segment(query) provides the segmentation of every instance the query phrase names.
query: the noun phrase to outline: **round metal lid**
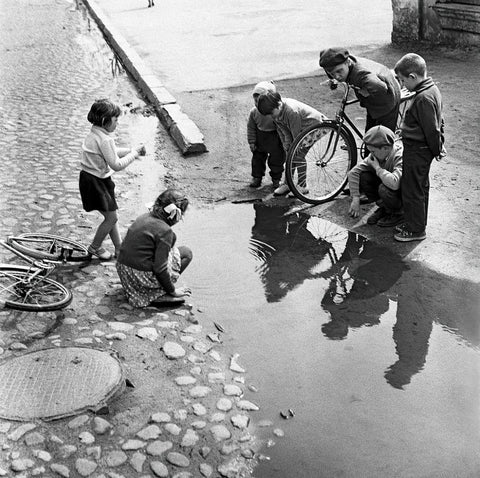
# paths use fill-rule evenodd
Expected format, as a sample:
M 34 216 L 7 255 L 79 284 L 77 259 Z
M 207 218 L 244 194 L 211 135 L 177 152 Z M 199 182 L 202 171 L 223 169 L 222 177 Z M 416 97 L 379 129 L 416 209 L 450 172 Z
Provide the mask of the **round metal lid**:
M 92 348 L 82 347 L 63 347 L 59 348 L 44 349 L 7 359 L 0 363 L 0 418 L 25 421 L 35 419 L 55 419 L 77 414 L 88 409 L 96 410 L 102 407 L 124 384 L 123 370 L 118 359 L 108 352 Z

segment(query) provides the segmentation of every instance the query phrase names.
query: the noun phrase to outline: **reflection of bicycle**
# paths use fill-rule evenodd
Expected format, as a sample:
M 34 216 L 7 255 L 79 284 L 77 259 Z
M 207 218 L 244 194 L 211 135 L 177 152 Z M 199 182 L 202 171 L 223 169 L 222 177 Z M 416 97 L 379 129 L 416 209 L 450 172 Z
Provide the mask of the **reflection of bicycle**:
M 348 171 L 356 164 L 358 155 L 355 135 L 361 140 L 363 135 L 346 113 L 345 108 L 350 105 L 357 103 L 358 99 L 348 99 L 351 87 L 346 83 L 340 83 L 344 88 L 344 92 L 339 109 L 334 119 L 324 121 L 301 132 L 295 139 L 288 152 L 285 167 L 287 184 L 295 196 L 306 203 L 315 204 L 322 204 L 334 198 L 345 188 L 348 178 Z M 398 120 L 402 118 L 407 106 L 407 101 L 415 95 L 402 89 L 401 109 Z M 365 150 L 361 146 L 360 151 L 361 158 L 365 156 Z M 333 87 L 339 84 L 334 82 Z
M 0 301 L 3 306 L 19 310 L 32 311 L 49 311 L 56 310 L 66 307 L 72 300 L 72 292 L 58 282 L 48 277 L 56 268 L 56 264 L 71 261 L 75 262 L 89 259 L 87 247 L 63 237 L 47 234 L 35 234 L 31 233 L 9 238 L 5 241 L 0 241 L 1 245 L 28 263 L 28 266 L 12 264 L 0 264 Z

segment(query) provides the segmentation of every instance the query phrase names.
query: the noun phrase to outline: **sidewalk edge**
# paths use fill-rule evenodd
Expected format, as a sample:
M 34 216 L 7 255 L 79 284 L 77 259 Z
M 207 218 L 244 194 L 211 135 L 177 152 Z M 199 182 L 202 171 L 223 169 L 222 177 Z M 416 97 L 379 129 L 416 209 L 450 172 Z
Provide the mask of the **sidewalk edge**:
M 118 57 L 127 71 L 137 83 L 140 90 L 154 107 L 158 117 L 176 143 L 183 155 L 194 153 L 202 153 L 208 151 L 204 142 L 204 136 L 198 127 L 182 110 L 174 98 L 126 40 L 113 24 L 95 0 L 82 0 L 103 34 L 107 42 Z

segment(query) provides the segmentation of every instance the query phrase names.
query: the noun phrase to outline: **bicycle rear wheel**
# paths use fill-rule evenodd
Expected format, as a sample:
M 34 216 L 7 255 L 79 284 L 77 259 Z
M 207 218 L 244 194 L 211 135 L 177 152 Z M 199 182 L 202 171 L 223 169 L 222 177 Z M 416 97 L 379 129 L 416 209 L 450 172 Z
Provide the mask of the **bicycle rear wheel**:
M 49 278 L 40 275 L 32 276 L 36 269 L 33 269 L 25 266 L 0 264 L 0 300 L 7 307 L 14 309 L 26 311 L 51 311 L 61 309 L 67 306 L 72 300 L 72 292 L 59 283 Z
M 288 153 L 286 163 L 286 178 L 288 186 L 296 197 L 307 203 L 314 204 L 321 204 L 333 199 L 345 188 L 348 180 L 348 172 L 357 162 L 357 148 L 355 140 L 349 130 L 332 121 L 328 121 L 311 127 L 300 133 L 294 141 Z
M 56 261 L 78 262 L 82 261 L 89 260 L 91 256 L 88 252 L 87 247 L 77 242 L 61 236 L 44 233 L 40 234 L 34 233 L 25 233 L 14 237 L 10 237 L 6 240 L 12 247 L 26 255 L 38 259 L 46 259 Z

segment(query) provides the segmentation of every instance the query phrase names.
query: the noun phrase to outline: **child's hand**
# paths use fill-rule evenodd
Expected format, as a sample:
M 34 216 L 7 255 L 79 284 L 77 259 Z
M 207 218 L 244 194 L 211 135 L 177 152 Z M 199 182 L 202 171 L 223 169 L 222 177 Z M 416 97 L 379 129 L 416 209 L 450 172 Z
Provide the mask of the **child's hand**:
M 141 156 L 145 156 L 146 154 L 146 149 L 144 145 L 142 144 L 136 148 L 136 150 L 140 157 Z
M 358 197 L 353 197 L 352 200 L 349 211 L 349 215 L 354 218 L 358 217 L 360 213 L 360 198 Z
M 250 144 L 250 149 L 252 153 L 256 150 L 256 145 L 252 144 Z

